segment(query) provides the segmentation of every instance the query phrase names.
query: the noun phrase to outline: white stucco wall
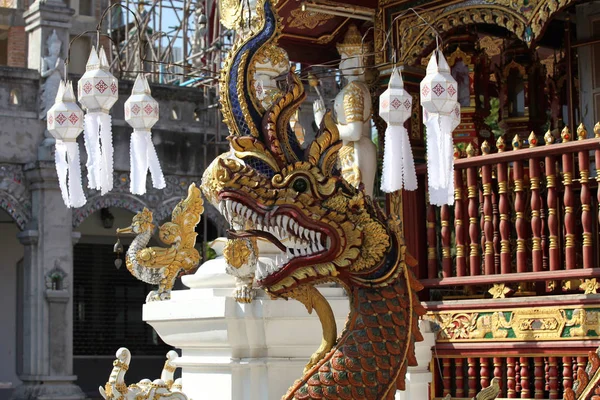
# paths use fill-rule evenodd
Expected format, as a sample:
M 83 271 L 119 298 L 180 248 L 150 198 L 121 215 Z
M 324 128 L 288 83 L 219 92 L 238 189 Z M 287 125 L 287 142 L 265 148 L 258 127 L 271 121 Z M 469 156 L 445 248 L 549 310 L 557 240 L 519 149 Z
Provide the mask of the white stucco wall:
M 17 361 L 16 357 L 17 349 L 17 302 L 17 263 L 23 258 L 23 247 L 19 242 L 17 238 L 18 229 L 15 223 L 11 222 L 8 215 L 4 211 L 0 210 L 0 245 L 0 296 L 2 304 L 0 311 L 0 383 L 12 383 L 12 388 L 21 383 L 18 378 L 16 369 Z

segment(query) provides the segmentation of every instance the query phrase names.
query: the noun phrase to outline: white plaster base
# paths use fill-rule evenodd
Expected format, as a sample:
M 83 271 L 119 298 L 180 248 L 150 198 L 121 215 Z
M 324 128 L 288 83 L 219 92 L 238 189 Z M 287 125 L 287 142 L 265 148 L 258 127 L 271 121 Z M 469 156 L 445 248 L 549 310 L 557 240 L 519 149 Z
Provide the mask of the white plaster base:
M 199 272 L 205 268 L 204 275 L 184 276 L 184 284 L 195 287 L 190 290 L 174 291 L 170 301 L 146 303 L 143 309 L 143 319 L 153 327 L 165 342 L 182 350 L 182 355 L 175 363 L 182 368 L 183 390 L 192 400 L 212 399 L 225 400 L 279 400 L 296 379 L 301 378 L 304 365 L 321 342 L 321 325 L 316 315 L 309 315 L 304 306 L 297 301 L 271 300 L 261 291 L 252 304 L 239 304 L 232 297 L 233 279 L 204 265 Z M 411 368 L 408 378 L 408 384 L 414 383 L 414 395 L 411 387 L 410 396 L 400 398 L 427 399 L 428 383 L 431 379 L 428 371 L 433 338 L 419 344 L 418 357 L 422 367 Z M 349 308 L 348 300 L 342 288 L 321 286 L 321 291 L 329 302 L 336 316 L 338 333 L 343 329 Z

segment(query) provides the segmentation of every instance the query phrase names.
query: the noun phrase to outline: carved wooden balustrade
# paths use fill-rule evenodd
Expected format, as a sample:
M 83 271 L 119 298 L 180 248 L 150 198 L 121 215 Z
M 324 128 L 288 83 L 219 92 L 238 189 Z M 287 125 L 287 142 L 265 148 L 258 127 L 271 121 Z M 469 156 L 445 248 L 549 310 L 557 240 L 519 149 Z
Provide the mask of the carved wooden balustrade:
M 596 189 L 600 176 L 590 177 L 590 152 L 600 161 L 600 124 L 596 124 L 594 138 L 586 139 L 587 133 L 583 125 L 579 127 L 575 141 L 568 129 L 563 130 L 561 143 L 555 143 L 555 138 L 548 132 L 545 137 L 546 143 L 539 146 L 535 135 L 530 136 L 528 149 L 518 138 L 513 139 L 512 150 L 506 150 L 502 137 L 497 141 L 497 151 L 492 153 L 487 142 L 482 145 L 481 154 L 476 156 L 473 147 L 467 149 L 468 157 L 455 159 L 455 206 L 426 206 L 427 265 L 420 265 L 419 277 L 426 288 L 458 290 L 468 294 L 483 293 L 492 286 L 490 292 L 494 298 L 501 297 L 512 291 L 542 294 L 555 294 L 565 290 L 582 289 L 587 293 L 595 293 L 598 286 L 595 279 L 600 277 L 600 261 L 598 229 L 598 205 L 600 194 Z
M 554 399 L 562 399 L 564 390 L 573 387 L 573 383 L 577 378 L 577 372 L 579 368 L 585 368 L 589 357 L 583 354 L 579 356 L 566 356 L 559 354 L 534 356 L 523 354 L 512 354 L 500 353 L 494 356 L 460 358 L 449 356 L 443 356 L 434 361 L 440 365 L 432 365 L 432 368 L 441 370 L 442 374 L 435 374 L 436 378 L 432 386 L 432 398 L 441 398 L 451 394 L 452 399 L 471 399 L 484 387 L 489 386 L 491 381 L 494 377 L 498 378 L 500 389 L 499 398 Z

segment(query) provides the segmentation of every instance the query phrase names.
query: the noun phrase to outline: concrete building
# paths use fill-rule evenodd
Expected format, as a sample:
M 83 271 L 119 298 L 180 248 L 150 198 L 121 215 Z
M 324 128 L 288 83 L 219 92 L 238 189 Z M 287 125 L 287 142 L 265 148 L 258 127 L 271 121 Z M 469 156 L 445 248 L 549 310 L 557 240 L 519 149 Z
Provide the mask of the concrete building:
M 141 318 L 141 305 L 148 290 L 125 269 L 115 269 L 113 249 L 115 228 L 129 225 L 133 213 L 146 206 L 154 211 L 158 223 L 166 219 L 191 182 L 198 182 L 204 167 L 216 154 L 217 115 L 215 110 L 207 111 L 211 102 L 210 91 L 170 86 L 152 86 L 153 96 L 160 102 L 161 118 L 153 130 L 153 138 L 167 182 L 165 190 L 149 190 L 145 196 L 135 197 L 128 192 L 129 148 L 130 129 L 123 119 L 123 104 L 131 92 L 132 82 L 120 79 L 119 100 L 112 110 L 115 154 L 115 189 L 105 197 L 87 189 L 88 204 L 79 209 L 66 209 L 60 194 L 55 171 L 52 140 L 46 132 L 42 101 L 45 81 L 41 74 L 54 68 L 43 59 L 49 56 L 48 39 L 54 31 L 60 42 L 59 60 L 66 60 L 70 40 L 86 30 L 95 28 L 100 13 L 109 5 L 106 0 L 42 0 L 0 1 L 0 255 L 1 290 L 3 306 L 0 311 L 0 398 L 71 398 L 97 397 L 98 378 L 110 370 L 115 349 L 127 342 L 144 361 L 132 375 L 132 379 L 153 375 L 163 364 L 167 347 Z M 74 84 L 82 73 L 95 35 L 85 35 L 71 46 L 68 73 Z M 204 215 L 206 225 L 200 225 L 200 244 L 204 239 L 215 238 L 224 228 L 224 222 L 209 205 Z

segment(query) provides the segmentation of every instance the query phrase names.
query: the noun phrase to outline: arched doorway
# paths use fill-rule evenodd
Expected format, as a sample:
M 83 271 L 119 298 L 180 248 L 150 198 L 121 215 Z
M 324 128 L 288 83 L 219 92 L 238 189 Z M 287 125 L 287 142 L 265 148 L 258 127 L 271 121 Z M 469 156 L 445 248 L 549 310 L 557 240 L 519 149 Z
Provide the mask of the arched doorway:
M 0 310 L 0 318 L 3 322 L 0 326 L 0 357 L 3 361 L 0 365 L 0 398 L 9 398 L 11 390 L 22 382 L 17 378 L 19 373 L 18 358 L 18 349 L 21 347 L 18 342 L 20 336 L 18 320 L 19 292 L 19 285 L 22 285 L 21 272 L 23 254 L 24 250 L 17 237 L 20 230 L 12 217 L 4 210 L 0 208 L 0 253 L 3 257 L 0 257 L 0 291 L 2 295 L 2 306 Z

